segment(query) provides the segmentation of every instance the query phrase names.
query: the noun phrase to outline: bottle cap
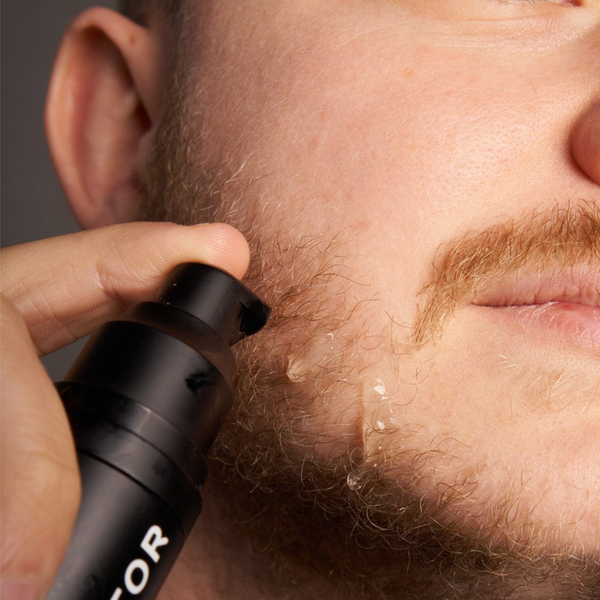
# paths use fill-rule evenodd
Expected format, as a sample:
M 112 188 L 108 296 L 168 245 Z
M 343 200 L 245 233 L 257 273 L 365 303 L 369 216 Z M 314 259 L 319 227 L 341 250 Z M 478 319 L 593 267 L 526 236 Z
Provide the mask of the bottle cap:
M 246 287 L 231 275 L 214 267 L 199 263 L 185 263 L 176 267 L 170 274 L 160 290 L 158 297 L 159 302 L 186 312 L 209 326 L 230 346 L 242 339 L 259 331 L 267 322 L 271 309 Z

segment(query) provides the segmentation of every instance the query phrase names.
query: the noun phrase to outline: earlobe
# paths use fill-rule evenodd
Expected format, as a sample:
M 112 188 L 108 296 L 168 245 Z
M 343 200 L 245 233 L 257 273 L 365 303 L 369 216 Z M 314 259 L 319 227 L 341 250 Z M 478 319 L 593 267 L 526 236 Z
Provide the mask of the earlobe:
M 50 84 L 46 106 L 46 129 L 52 157 L 75 216 L 82 227 L 88 228 L 135 219 L 139 209 L 141 182 L 139 170 L 139 155 L 146 148 L 161 109 L 159 92 L 160 88 L 157 43 L 150 30 L 136 24 L 117 13 L 106 9 L 96 8 L 85 12 L 76 19 L 66 33 L 58 53 Z

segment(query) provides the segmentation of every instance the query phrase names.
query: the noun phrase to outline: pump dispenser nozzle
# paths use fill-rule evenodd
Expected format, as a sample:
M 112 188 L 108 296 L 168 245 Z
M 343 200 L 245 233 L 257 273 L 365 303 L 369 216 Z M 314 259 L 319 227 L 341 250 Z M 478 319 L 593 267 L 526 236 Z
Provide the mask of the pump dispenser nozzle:
M 245 287 L 225 272 L 203 264 L 193 263 L 186 263 L 175 268 L 159 292 L 159 302 L 182 310 L 197 318 L 213 329 L 228 345 L 232 345 L 247 336 L 254 334 L 264 326 L 270 314 L 270 309 Z
M 208 265 L 188 263 L 175 267 L 160 290 L 156 301 L 136 304 L 114 321 L 105 324 L 92 336 L 63 382 L 57 384 L 71 423 L 82 477 L 83 495 L 72 542 L 47 600 L 154 600 L 201 510 L 200 490 L 207 476 L 205 457 L 233 403 L 231 383 L 235 362 L 229 346 L 263 328 L 271 309 L 231 275 Z

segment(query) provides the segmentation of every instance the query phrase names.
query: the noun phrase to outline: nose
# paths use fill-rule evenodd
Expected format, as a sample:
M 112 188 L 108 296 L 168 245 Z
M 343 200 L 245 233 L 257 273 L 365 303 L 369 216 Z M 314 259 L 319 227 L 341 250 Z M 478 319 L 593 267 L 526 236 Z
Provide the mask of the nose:
M 572 152 L 574 160 L 582 171 L 593 181 L 600 186 L 600 100 L 598 100 L 585 112 L 582 115 L 576 124 L 572 134 Z

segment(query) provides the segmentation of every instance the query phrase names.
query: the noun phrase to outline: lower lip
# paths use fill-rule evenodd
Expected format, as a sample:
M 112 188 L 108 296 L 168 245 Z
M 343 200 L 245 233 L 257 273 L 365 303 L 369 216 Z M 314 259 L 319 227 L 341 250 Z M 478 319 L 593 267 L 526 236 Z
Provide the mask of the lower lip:
M 478 306 L 478 308 L 484 309 L 489 312 L 489 317 L 502 319 L 505 324 L 507 319 L 519 326 L 522 330 L 529 334 L 538 336 L 546 333 L 554 336 L 558 335 L 566 342 L 592 351 L 597 355 L 600 351 L 600 307 L 564 302 L 551 302 L 539 305 L 507 306 L 500 307 L 488 306 Z

